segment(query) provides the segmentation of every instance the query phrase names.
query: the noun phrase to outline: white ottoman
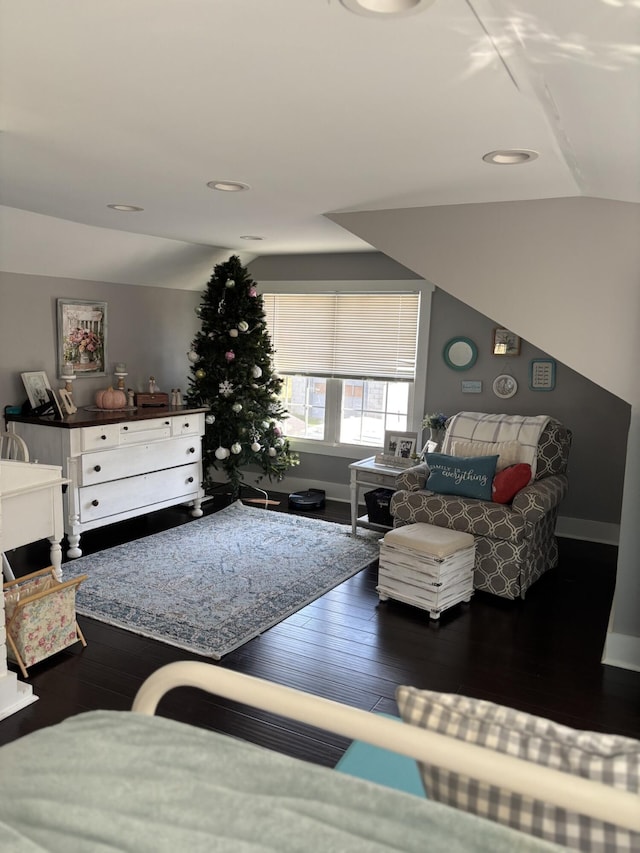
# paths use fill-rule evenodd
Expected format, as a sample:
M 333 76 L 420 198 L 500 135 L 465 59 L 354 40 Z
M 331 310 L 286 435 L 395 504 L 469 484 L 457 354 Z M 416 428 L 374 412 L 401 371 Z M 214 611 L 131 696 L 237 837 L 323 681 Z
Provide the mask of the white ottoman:
M 473 574 L 475 553 L 474 536 L 425 523 L 416 523 L 396 528 L 386 533 L 380 547 L 379 574 L 377 590 L 381 601 L 391 598 L 428 610 L 431 618 L 438 619 L 442 611 L 461 601 L 469 602 L 473 593 Z

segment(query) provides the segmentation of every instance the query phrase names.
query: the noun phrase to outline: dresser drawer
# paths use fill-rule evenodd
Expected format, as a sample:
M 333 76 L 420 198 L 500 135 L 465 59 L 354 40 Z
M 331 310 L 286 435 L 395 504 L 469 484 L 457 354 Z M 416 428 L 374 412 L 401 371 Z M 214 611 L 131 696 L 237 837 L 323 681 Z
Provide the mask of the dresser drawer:
M 181 438 L 152 442 L 145 444 L 134 444 L 100 452 L 83 454 L 80 461 L 78 482 L 80 487 L 130 477 L 200 461 L 202 453 L 201 437 L 186 436 Z
M 204 434 L 204 413 L 196 413 L 194 414 L 186 414 L 183 416 L 176 416 L 171 419 L 172 434 L 175 436 L 184 435 L 200 435 Z
M 154 504 L 181 498 L 187 500 L 196 498 L 200 493 L 200 464 L 195 462 L 180 467 L 127 478 L 122 480 L 103 483 L 79 489 L 79 519 L 81 523 L 86 523 L 142 508 L 148 507 L 151 512 Z
M 119 430 L 120 444 L 125 445 L 165 439 L 171 437 L 172 433 L 172 429 L 171 418 L 161 418 L 137 421 L 133 421 L 119 425 Z
M 119 432 L 120 424 L 106 424 L 101 426 L 89 427 L 82 427 L 80 441 L 82 451 L 96 450 L 109 447 L 117 447 L 119 444 Z

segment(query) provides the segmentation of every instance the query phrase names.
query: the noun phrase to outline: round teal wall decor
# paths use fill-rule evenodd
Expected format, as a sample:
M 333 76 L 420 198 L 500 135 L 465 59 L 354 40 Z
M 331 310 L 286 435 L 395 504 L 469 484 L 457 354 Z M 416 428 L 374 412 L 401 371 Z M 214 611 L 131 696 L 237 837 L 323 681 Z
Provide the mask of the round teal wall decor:
M 478 355 L 478 351 L 474 342 L 467 337 L 457 336 L 449 340 L 445 345 L 443 351 L 443 358 L 448 367 L 454 370 L 462 371 L 470 368 L 475 364 Z

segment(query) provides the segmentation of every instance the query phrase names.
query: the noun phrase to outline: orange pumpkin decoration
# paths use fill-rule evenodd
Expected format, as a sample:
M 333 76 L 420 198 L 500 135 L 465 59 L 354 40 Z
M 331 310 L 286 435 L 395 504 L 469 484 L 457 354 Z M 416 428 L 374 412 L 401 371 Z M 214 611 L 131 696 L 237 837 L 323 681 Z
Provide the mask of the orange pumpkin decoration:
M 95 399 L 97 407 L 101 409 L 109 410 L 125 408 L 127 404 L 127 398 L 124 391 L 110 388 L 101 390 L 96 393 Z

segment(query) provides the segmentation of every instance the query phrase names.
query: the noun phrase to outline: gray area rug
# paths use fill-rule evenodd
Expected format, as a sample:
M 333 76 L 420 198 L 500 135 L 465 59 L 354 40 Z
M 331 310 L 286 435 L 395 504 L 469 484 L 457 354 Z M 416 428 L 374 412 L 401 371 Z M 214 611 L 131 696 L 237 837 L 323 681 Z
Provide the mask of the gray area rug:
M 372 563 L 379 555 L 378 535 L 365 533 L 352 536 L 350 526 L 334 524 L 302 516 L 248 507 L 239 501 L 220 511 L 178 527 L 63 564 L 64 580 L 86 572 L 88 579 L 78 590 L 76 604 L 77 613 L 217 660 L 287 617 Z

